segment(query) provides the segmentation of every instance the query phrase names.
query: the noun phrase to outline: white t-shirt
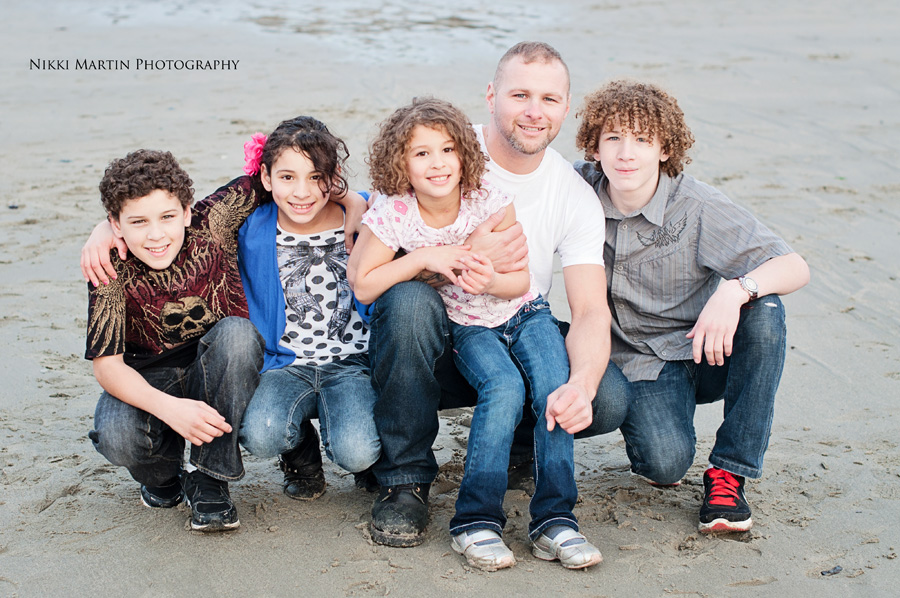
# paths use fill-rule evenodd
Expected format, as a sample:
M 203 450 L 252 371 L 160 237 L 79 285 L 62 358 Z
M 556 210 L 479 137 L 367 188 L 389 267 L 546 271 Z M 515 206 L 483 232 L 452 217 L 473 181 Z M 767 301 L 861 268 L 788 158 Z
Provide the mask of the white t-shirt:
M 548 297 L 553 275 L 553 252 L 558 253 L 563 267 L 586 264 L 603 265 L 603 253 L 605 237 L 605 216 L 600 202 L 595 192 L 574 169 L 572 164 L 551 148 L 547 148 L 540 165 L 534 172 L 522 175 L 510 173 L 490 159 L 484 179 L 513 197 L 518 221 L 522 224 L 529 248 L 529 268 L 541 294 Z M 482 125 L 474 125 L 474 129 L 485 154 L 489 155 L 484 141 Z

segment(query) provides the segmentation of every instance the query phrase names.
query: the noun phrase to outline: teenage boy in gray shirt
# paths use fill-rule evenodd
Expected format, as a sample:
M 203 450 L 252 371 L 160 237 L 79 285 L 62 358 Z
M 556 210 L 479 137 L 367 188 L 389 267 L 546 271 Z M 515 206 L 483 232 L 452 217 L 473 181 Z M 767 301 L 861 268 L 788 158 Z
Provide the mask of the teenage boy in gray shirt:
M 657 485 L 677 485 L 690 467 L 695 453 L 694 413 L 696 405 L 724 399 L 724 414 L 704 477 L 705 493 L 700 512 L 701 533 L 747 531 L 753 523 L 744 492 L 744 478 L 760 478 L 774 410 L 774 400 L 784 363 L 785 345 L 784 309 L 778 295 L 791 293 L 809 282 L 808 264 L 774 233 L 717 190 L 681 172 L 694 139 L 674 98 L 652 85 L 617 81 L 588 96 L 579 115 L 582 119 L 576 142 L 588 161 L 575 163 L 576 169 L 596 191 L 606 214 L 605 261 L 609 304 L 612 315 L 611 369 L 617 366 L 628 380 L 630 410 L 621 428 L 633 471 Z

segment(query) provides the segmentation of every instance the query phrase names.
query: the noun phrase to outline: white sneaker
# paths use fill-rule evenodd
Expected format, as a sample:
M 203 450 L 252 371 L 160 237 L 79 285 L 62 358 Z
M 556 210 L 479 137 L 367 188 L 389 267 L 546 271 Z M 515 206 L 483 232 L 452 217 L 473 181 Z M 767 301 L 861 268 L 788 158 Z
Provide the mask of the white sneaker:
M 507 547 L 498 533 L 488 529 L 477 529 L 451 536 L 451 547 L 458 553 L 465 556 L 468 564 L 479 569 L 490 572 L 513 566 L 517 563 L 513 552 Z
M 558 559 L 565 568 L 578 569 L 589 567 L 602 562 L 602 556 L 599 550 L 587 541 L 583 535 L 571 528 L 567 528 L 551 539 L 544 532 L 533 542 L 532 551 L 534 556 L 540 559 L 551 561 Z

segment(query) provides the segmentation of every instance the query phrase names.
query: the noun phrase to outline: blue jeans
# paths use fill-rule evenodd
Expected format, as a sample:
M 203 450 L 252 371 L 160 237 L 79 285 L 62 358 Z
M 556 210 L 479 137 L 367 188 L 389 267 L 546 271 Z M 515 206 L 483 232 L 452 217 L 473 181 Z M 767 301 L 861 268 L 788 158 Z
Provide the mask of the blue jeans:
M 292 365 L 263 373 L 258 387 L 245 413 L 240 431 L 241 444 L 252 454 L 266 458 L 287 452 L 298 446 L 303 439 L 303 424 L 318 416 L 323 444 L 328 458 L 344 469 L 354 473 L 364 471 L 377 460 L 381 449 L 373 418 L 375 395 L 371 382 L 367 354 L 359 354 L 319 366 L 305 365 Z
M 378 397 L 374 412 L 376 425 L 382 445 L 382 454 L 373 471 L 382 487 L 410 483 L 432 483 L 439 469 L 431 448 L 439 429 L 438 409 L 476 405 L 477 394 L 460 373 L 454 363 L 449 322 L 444 305 L 437 291 L 422 282 L 408 281 L 392 286 L 374 304 L 370 330 L 369 356 L 372 367 L 372 382 Z M 611 363 L 594 403 L 594 423 L 577 437 L 611 432 L 619 428 L 628 410 L 629 394 L 620 390 L 627 381 Z M 533 455 L 533 424 L 518 426 L 514 447 L 521 446 L 521 461 Z M 524 415 L 531 419 L 531 409 L 525 407 Z M 528 437 L 520 443 L 520 431 Z M 609 390 L 603 394 L 604 384 Z M 565 323 L 560 328 L 565 333 Z
M 626 450 L 634 472 L 658 483 L 667 484 L 680 480 L 694 461 L 696 439 L 693 421 L 696 405 L 722 400 L 725 414 L 709 459 L 711 465 L 741 476 L 756 478 L 761 477 L 764 454 L 767 448 L 774 411 L 774 402 L 785 359 L 785 317 L 783 305 L 777 296 L 769 295 L 748 303 L 742 308 L 738 327 L 734 337 L 732 356 L 726 357 L 724 366 L 710 366 L 705 360 L 699 365 L 690 360 L 667 362 L 656 381 L 638 381 L 629 384 L 633 402 L 621 430 L 626 442 Z
M 191 445 L 190 462 L 199 470 L 219 480 L 231 481 L 243 478 L 244 470 L 238 444 L 238 434 L 243 414 L 256 388 L 263 363 L 264 342 L 253 324 L 247 318 L 227 317 L 216 323 L 199 342 L 196 359 L 187 367 L 150 367 L 139 372 L 150 385 L 172 396 L 204 401 L 221 414 L 234 430 L 199 446 Z M 171 481 L 181 471 L 184 451 L 184 439 L 158 418 L 103 392 L 96 407 L 93 430 L 88 434 L 96 449 L 113 464 L 126 467 L 133 478 L 142 485 L 159 486 Z
M 528 533 L 533 540 L 548 526 L 561 524 L 577 529 L 577 522 L 572 512 L 577 496 L 574 474 L 574 437 L 558 426 L 548 433 L 544 415 L 548 395 L 568 381 L 569 367 L 565 344 L 557 323 L 543 297 L 524 305 L 510 320 L 494 328 L 451 324 L 455 361 L 461 373 L 477 391 L 478 397 L 470 429 L 464 477 L 460 486 L 455 515 L 450 522 L 450 533 L 455 535 L 471 529 L 490 529 L 501 532 L 506 522 L 503 501 L 507 487 L 507 471 L 514 430 L 520 419 L 528 396 L 534 423 L 535 492 L 530 503 L 531 521 Z

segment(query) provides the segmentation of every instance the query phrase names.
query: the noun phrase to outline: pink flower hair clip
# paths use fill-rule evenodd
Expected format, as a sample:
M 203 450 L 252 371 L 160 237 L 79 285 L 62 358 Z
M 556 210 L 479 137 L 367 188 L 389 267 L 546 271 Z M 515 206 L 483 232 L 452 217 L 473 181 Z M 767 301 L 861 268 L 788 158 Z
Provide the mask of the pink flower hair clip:
M 254 175 L 260 171 L 260 165 L 263 152 L 267 139 L 266 135 L 262 133 L 256 133 L 251 136 L 251 139 L 244 144 L 244 150 L 245 164 L 243 171 L 248 175 Z

